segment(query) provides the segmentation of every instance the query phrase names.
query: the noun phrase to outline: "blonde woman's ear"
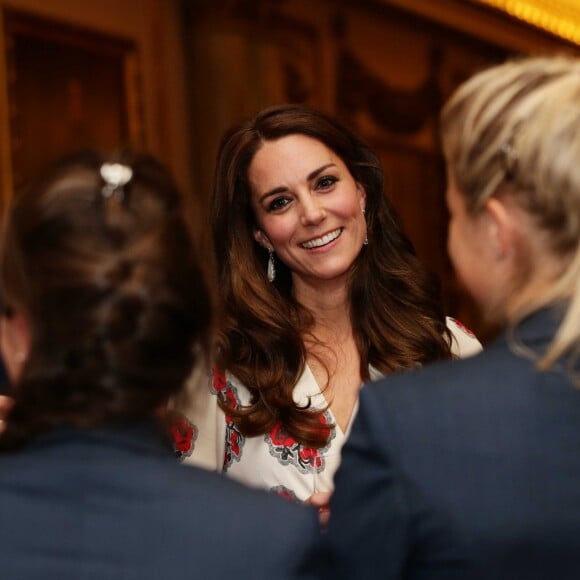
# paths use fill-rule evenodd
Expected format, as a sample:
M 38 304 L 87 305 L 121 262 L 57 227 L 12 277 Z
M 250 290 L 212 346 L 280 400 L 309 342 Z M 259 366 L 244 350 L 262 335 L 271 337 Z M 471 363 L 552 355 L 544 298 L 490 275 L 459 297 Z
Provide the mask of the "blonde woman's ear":
M 488 215 L 488 223 L 489 241 L 492 247 L 493 253 L 496 259 L 503 259 L 509 254 L 513 247 L 515 234 L 517 229 L 514 223 L 514 216 L 508 207 L 500 200 L 496 198 L 491 198 L 486 203 L 485 209 Z

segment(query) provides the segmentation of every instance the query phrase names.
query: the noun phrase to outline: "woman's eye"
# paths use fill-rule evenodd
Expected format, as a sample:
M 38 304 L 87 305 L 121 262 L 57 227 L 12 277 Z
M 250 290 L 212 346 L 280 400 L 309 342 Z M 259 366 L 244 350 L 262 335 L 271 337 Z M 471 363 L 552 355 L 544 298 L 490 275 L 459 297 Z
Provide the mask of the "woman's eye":
M 338 180 L 338 178 L 334 176 L 325 176 L 321 178 L 317 181 L 316 185 L 318 189 L 328 189 L 332 187 Z
M 268 206 L 268 211 L 275 211 L 283 209 L 289 202 L 288 198 L 283 197 L 279 197 L 270 202 Z

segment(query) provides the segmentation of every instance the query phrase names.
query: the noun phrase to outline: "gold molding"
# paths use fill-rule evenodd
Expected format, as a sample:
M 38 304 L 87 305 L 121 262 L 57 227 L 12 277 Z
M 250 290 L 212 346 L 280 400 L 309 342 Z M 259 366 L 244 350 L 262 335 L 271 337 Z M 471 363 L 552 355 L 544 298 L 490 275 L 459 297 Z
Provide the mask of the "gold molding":
M 580 2 L 576 0 L 474 0 L 507 13 L 513 17 L 576 44 L 580 45 Z
M 544 51 L 560 51 L 566 48 L 576 50 L 579 44 L 511 15 L 503 8 L 499 7 L 499 0 L 492 5 L 490 0 L 368 0 L 390 6 L 457 30 L 479 39 L 506 48 L 510 53 L 514 51 L 524 53 Z M 580 23 L 579 8 L 574 7 L 579 0 L 560 0 L 571 4 L 575 17 L 574 22 Z M 550 0 L 543 0 L 544 4 Z M 507 0 L 502 5 L 507 4 Z

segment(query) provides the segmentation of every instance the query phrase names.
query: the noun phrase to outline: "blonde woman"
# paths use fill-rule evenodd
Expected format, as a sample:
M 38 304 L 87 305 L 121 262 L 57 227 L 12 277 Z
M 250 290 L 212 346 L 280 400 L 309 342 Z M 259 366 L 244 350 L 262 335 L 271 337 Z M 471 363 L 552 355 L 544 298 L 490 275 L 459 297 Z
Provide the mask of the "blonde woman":
M 448 248 L 456 270 L 488 318 L 505 325 L 506 333 L 473 359 L 443 363 L 379 382 L 362 390 L 358 415 L 337 476 L 327 540 L 340 563 L 328 578 L 440 578 L 547 579 L 577 578 L 580 568 L 580 194 L 580 59 L 553 57 L 510 62 L 478 74 L 459 88 L 442 113 L 443 144 L 448 167 L 448 203 L 451 217 Z

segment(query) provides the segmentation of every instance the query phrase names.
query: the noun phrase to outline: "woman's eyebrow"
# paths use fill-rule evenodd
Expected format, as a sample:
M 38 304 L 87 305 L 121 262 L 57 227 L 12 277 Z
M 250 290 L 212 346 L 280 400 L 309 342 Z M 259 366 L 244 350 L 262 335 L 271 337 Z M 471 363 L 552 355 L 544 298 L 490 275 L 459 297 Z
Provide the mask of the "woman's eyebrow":
M 326 169 L 337 164 L 333 163 L 328 163 L 316 169 L 307 176 L 307 180 L 309 181 L 313 179 Z
M 263 201 L 267 198 L 274 195 L 288 191 L 288 188 L 284 186 L 278 186 L 273 189 L 268 191 L 261 196 L 260 195 L 259 202 Z

